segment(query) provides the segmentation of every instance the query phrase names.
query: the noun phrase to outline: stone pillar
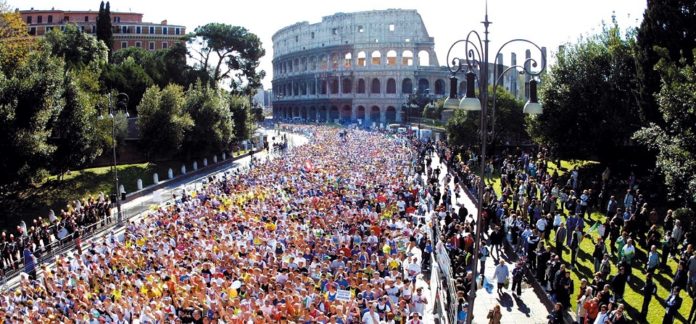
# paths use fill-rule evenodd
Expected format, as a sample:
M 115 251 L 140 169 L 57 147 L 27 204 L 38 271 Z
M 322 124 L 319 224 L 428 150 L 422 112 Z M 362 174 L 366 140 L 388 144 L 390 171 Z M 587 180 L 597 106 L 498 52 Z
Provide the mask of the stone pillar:
M 192 166 L 194 171 L 198 170 L 198 166 L 197 161 L 194 161 Z
M 213 158 L 213 163 L 217 163 L 218 161 L 217 155 L 214 155 Z
M 156 184 L 154 185 L 159 184 L 159 177 L 157 173 L 154 173 L 153 176 L 153 183 Z
M 353 105 L 351 111 L 351 119 L 352 121 L 356 121 L 357 119 L 357 106 Z
M 185 174 L 186 174 L 186 166 L 184 165 L 181 166 L 181 171 L 182 175 Z
M 137 190 L 142 190 L 143 188 L 143 183 L 141 179 L 137 179 Z
M 222 155 L 222 159 L 223 161 L 227 159 L 227 157 L 226 152 L 223 152 Z
M 208 159 L 206 158 L 204 158 L 203 163 L 204 167 L 208 166 Z
M 168 177 L 169 179 L 173 179 L 174 177 L 173 171 L 170 167 L 168 170 Z

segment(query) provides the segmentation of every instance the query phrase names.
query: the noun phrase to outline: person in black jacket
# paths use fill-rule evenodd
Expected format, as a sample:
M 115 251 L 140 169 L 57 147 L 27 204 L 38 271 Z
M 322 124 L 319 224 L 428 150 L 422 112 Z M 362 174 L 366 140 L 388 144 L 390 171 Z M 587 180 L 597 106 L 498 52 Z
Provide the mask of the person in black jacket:
M 620 267 L 619 272 L 611 281 L 611 287 L 614 293 L 616 302 L 620 302 L 623 301 L 623 296 L 627 280 L 626 270 L 624 267 Z
M 672 324 L 674 321 L 674 316 L 678 313 L 682 303 L 682 299 L 679 295 L 680 291 L 680 287 L 677 286 L 673 288 L 672 292 L 669 296 L 665 301 L 665 316 L 663 320 L 663 324 Z
M 549 322 L 547 323 L 552 324 L 561 324 L 563 323 L 564 315 L 563 307 L 561 303 L 556 303 L 554 307 L 554 309 L 548 316 Z
M 524 272 L 525 270 L 523 266 L 523 262 L 521 261 L 516 264 L 516 266 L 512 272 L 512 288 L 513 294 L 516 294 L 517 296 L 521 296 L 521 284 L 524 276 Z
M 641 315 L 646 315 L 649 307 L 649 305 L 653 295 L 657 292 L 657 288 L 654 282 L 652 273 L 648 273 L 646 276 L 646 281 L 644 287 L 640 290 L 643 295 L 643 302 L 641 310 Z

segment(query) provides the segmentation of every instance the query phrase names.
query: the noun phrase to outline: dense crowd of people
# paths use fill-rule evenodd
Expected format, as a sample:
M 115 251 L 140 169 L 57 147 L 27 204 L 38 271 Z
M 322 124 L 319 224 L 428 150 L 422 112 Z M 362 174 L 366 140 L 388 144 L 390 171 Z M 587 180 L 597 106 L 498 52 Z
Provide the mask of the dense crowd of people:
M 26 250 L 37 258 L 44 254 L 49 252 L 57 245 L 64 244 L 81 236 L 83 231 L 95 224 L 105 225 L 111 222 L 110 199 L 101 194 L 96 197 L 91 197 L 71 202 L 66 209 L 60 211 L 57 215 L 51 212 L 47 218 L 34 219 L 29 226 L 23 221 L 17 226 L 16 233 L 8 234 L 6 230 L 2 232 L 0 242 L 0 252 L 2 256 L 2 276 L 13 270 L 23 269 L 23 257 Z
M 670 209 L 662 218 L 648 200 L 649 195 L 633 175 L 618 186 L 625 186 L 622 195 L 609 193 L 612 189 L 608 184 L 610 171 L 605 169 L 600 181 L 584 181 L 576 168 L 560 177 L 557 171 L 549 172 L 547 153 L 542 151 L 535 155 L 530 152 L 519 150 L 512 153 L 494 157 L 485 167 L 486 186 L 483 195 L 482 227 L 484 234 L 478 256 L 484 260 L 489 256 L 500 262 L 493 275 L 501 294 L 511 281 L 514 294 L 520 295 L 519 283 L 523 280 L 526 268 L 530 270 L 533 277 L 546 289 L 557 308 L 549 316 L 551 323 L 563 323 L 563 312 L 572 311 L 580 324 L 628 323 L 624 310 L 624 295 L 627 285 L 634 281 L 633 273 L 640 271 L 646 274 L 648 280 L 634 283 L 642 285 L 643 303 L 639 313 L 643 316 L 647 314 L 650 302 L 657 291 L 654 277 L 659 273 L 672 277 L 669 295 L 659 297 L 664 301 L 664 323 L 672 323 L 681 306 L 682 300 L 681 291 L 686 291 L 688 296 L 696 301 L 696 256 L 694 252 L 694 231 L 674 217 Z M 446 204 L 445 231 L 456 272 L 462 274 L 458 279 L 460 296 L 466 296 L 472 280 L 471 271 L 472 267 L 474 222 L 465 208 L 454 209 L 449 206 L 450 196 L 461 194 L 447 189 L 442 198 Z M 478 167 L 478 156 L 469 150 L 456 157 L 450 148 L 440 145 L 436 150 L 453 177 L 453 182 L 468 190 L 473 201 L 478 199 L 480 179 L 472 168 Z M 577 270 L 580 244 L 584 240 L 591 240 L 595 248 L 590 252 L 593 266 L 591 278 L 582 278 L 579 291 L 574 291 L 575 284 L 571 279 L 571 271 Z M 506 245 L 522 259 L 514 265 L 508 265 L 502 260 L 500 252 Z M 500 194 L 490 185 L 493 172 L 500 174 Z M 677 258 L 678 270 L 672 275 L 666 263 L 669 258 Z M 690 324 L 696 320 L 696 302 L 694 302 L 687 320 Z M 606 216 L 606 222 L 591 218 L 592 212 L 600 212 Z M 638 245 L 647 251 L 647 255 L 640 255 Z M 564 253 L 570 253 L 569 263 L 563 260 Z M 573 298 L 576 306 L 570 309 Z M 483 275 L 483 261 L 479 272 Z
M 129 222 L 124 236 L 111 234 L 56 259 L 55 266 L 39 265 L 38 276 L 23 276 L 19 286 L 0 297 L 0 317 L 12 322 L 49 320 L 67 323 L 172 323 L 265 323 L 290 321 L 308 323 L 421 323 L 428 299 L 423 292 L 424 282 L 420 279 L 430 257 L 422 257 L 432 250 L 425 218 L 414 217 L 425 182 L 419 174 L 417 147 L 406 138 L 354 130 L 345 131 L 340 137 L 335 129 L 306 126 L 303 132 L 313 134 L 310 143 L 290 150 L 281 157 L 256 166 L 245 173 L 235 173 L 210 180 L 205 188 L 178 196 L 174 203 L 161 207 L 143 219 Z

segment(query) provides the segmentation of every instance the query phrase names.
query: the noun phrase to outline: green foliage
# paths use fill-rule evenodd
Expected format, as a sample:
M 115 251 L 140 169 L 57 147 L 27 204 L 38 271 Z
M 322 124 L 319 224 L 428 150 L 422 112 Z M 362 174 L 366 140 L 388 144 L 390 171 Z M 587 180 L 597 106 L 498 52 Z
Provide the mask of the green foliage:
M 261 85 L 261 81 L 265 75 L 265 71 L 257 71 L 259 64 L 259 59 L 266 54 L 259 37 L 243 27 L 219 23 L 210 23 L 195 29 L 194 33 L 190 36 L 189 43 L 194 43 L 198 48 L 196 52 L 197 68 L 201 71 L 210 72 L 210 83 L 216 87 L 223 81 L 230 82 L 230 87 L 233 94 L 252 96 Z
M 234 125 L 234 137 L 237 142 L 250 138 L 253 120 L 253 119 L 250 113 L 250 104 L 247 97 L 232 95 L 229 100 L 229 109 L 232 114 L 232 117 Z
M 234 126 L 232 120 L 232 115 L 222 92 L 207 85 L 203 86 L 201 82 L 197 82 L 196 84 L 190 87 L 186 94 L 185 110 L 190 114 L 194 122 L 194 126 L 186 133 L 184 146 L 185 150 L 188 154 L 195 154 L 218 153 L 226 149 L 233 139 Z
M 148 155 L 157 155 L 170 156 L 178 152 L 181 148 L 184 141 L 185 133 L 193 127 L 194 123 L 190 115 L 186 110 L 184 105 L 185 99 L 183 88 L 180 86 L 171 84 L 167 86 L 161 91 L 156 85 L 148 88 L 137 108 L 139 117 L 138 124 L 142 138 L 141 143 Z
M 529 139 L 525 129 L 525 124 L 524 115 L 522 111 L 523 104 L 511 94 L 499 86 L 497 90 L 495 104 L 495 123 L 494 138 L 489 140 L 497 144 L 521 144 Z M 480 112 L 468 112 L 457 109 L 449 120 L 446 127 L 449 140 L 454 146 L 467 146 L 480 144 Z M 489 87 L 488 105 L 489 109 L 489 120 L 492 120 L 493 100 L 493 88 Z
M 60 114 L 63 103 L 62 97 L 63 89 L 63 64 L 61 60 L 51 56 L 48 48 L 44 46 L 30 53 L 25 64 L 20 65 L 11 75 L 0 74 L 0 139 L 0 167 L 3 171 L 0 175 L 0 186 L 21 183 L 28 183 L 36 172 L 45 166 L 55 150 L 55 146 L 50 143 L 51 126 Z
M 187 87 L 195 82 L 197 77 L 202 76 L 201 80 L 206 81 L 208 75 L 198 73 L 188 66 L 186 62 L 187 49 L 184 44 L 177 43 L 166 49 L 162 49 L 155 51 L 149 51 L 145 49 L 137 47 L 131 47 L 117 51 L 113 55 L 113 64 L 123 64 L 127 59 L 132 58 L 136 64 L 140 66 L 156 85 L 163 87 L 171 83 L 178 84 Z
M 62 58 L 65 62 L 67 70 L 79 69 L 92 64 L 99 66 L 107 62 L 108 56 L 108 48 L 101 42 L 93 36 L 82 32 L 74 24 L 66 24 L 64 32 L 58 29 L 54 29 L 45 36 L 44 41 L 48 43 L 54 56 Z
M 66 77 L 64 83 L 64 106 L 53 129 L 53 141 L 56 145 L 56 149 L 52 156 L 51 167 L 61 175 L 71 168 L 77 168 L 82 167 L 91 162 L 102 152 L 98 134 L 95 130 L 96 120 L 95 110 L 91 108 L 89 96 L 85 95 L 73 80 L 70 72 Z
M 111 18 L 110 13 L 110 5 L 108 1 L 105 6 L 103 0 L 100 5 L 99 12 L 96 23 L 96 31 L 97 39 L 102 41 L 108 49 L 109 57 L 111 57 L 113 46 L 113 31 Z
M 693 65 L 682 66 L 666 58 L 657 65 L 662 75 L 662 87 L 657 96 L 661 117 L 664 121 L 664 125 L 653 123 L 637 132 L 635 138 L 657 153 L 657 166 L 663 176 L 673 198 L 681 200 L 686 204 L 696 202 L 696 126 L 696 75 L 696 71 Z
M 101 80 L 103 88 L 115 90 L 126 93 L 130 99 L 128 105 L 129 111 L 133 111 L 136 106 L 141 100 L 147 88 L 154 84 L 153 80 L 145 71 L 141 65 L 137 63 L 133 57 L 128 57 L 119 64 L 111 64 L 106 67 L 102 73 Z
M 636 35 L 635 57 L 637 72 L 639 106 L 643 123 L 654 122 L 661 126 L 663 122 L 655 96 L 660 90 L 660 76 L 655 67 L 661 57 L 656 48 L 662 48 L 667 49 L 669 60 L 677 63 L 683 56 L 686 60 L 685 64 L 691 65 L 694 60 L 691 52 L 696 46 L 696 2 L 692 0 L 662 0 L 660 1 L 648 1 L 641 25 Z
M 605 162 L 618 158 L 617 154 L 630 143 L 631 136 L 640 127 L 632 84 L 635 77 L 635 66 L 631 52 L 632 40 L 622 38 L 617 27 L 604 29 L 600 34 L 589 37 L 567 47 L 557 55 L 557 62 L 543 79 L 541 86 L 541 97 L 544 108 L 544 114 L 528 118 L 528 132 L 536 143 L 549 146 L 556 157 L 566 159 L 596 159 Z

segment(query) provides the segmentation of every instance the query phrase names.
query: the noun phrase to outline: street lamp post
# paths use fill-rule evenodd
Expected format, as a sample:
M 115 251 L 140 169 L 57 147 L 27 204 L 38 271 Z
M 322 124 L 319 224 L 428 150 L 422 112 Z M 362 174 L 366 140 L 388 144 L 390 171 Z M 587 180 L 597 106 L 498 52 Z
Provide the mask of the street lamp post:
M 473 278 L 468 297 L 469 310 L 466 323 L 472 323 L 479 260 L 478 254 L 482 229 L 481 223 L 483 204 L 483 196 L 485 189 L 485 175 L 488 117 L 489 49 L 489 33 L 488 28 L 491 23 L 488 19 L 487 6 L 486 2 L 485 18 L 482 24 L 484 25 L 483 40 L 478 32 L 474 30 L 469 31 L 465 39 L 458 40 L 450 46 L 447 56 L 448 69 L 451 73 L 450 82 L 450 94 L 444 104 L 444 109 L 462 109 L 466 111 L 480 111 L 481 142 L 480 165 L 480 179 L 478 187 L 477 215 L 476 220 L 472 266 Z M 529 100 L 525 105 L 523 112 L 529 114 L 542 114 L 542 108 L 536 97 L 536 78 L 545 70 L 546 64 L 545 51 L 532 41 L 516 38 L 503 43 L 494 57 L 497 58 L 503 49 L 509 44 L 519 42 L 526 43 L 538 49 L 541 54 L 541 68 L 537 71 L 531 71 L 532 67 L 536 68 L 538 64 L 535 59 L 527 58 L 523 65 L 513 65 L 502 71 L 498 71 L 498 64 L 494 64 L 493 73 L 492 115 L 491 138 L 494 134 L 496 91 L 501 79 L 507 72 L 515 70 L 521 74 L 531 74 Z M 466 95 L 460 100 L 458 99 L 456 74 L 466 69 Z M 452 50 L 458 43 L 465 43 L 465 58 L 455 57 L 450 59 Z M 480 100 L 475 96 L 475 67 L 479 67 L 479 86 Z M 456 308 L 456 298 L 454 302 Z
M 112 143 L 113 163 L 113 167 L 115 191 L 114 197 L 115 199 L 117 210 L 117 224 L 119 225 L 123 222 L 123 217 L 121 205 L 121 197 L 117 167 L 116 140 L 116 129 L 115 125 L 116 121 L 116 113 L 122 110 L 125 112 L 126 117 L 129 117 L 127 109 L 127 103 L 129 99 L 128 95 L 124 93 L 119 93 L 117 97 L 118 99 L 116 110 L 112 104 L 112 96 L 110 92 L 108 96 L 108 105 L 109 115 L 112 121 Z

